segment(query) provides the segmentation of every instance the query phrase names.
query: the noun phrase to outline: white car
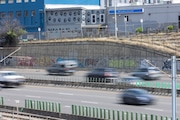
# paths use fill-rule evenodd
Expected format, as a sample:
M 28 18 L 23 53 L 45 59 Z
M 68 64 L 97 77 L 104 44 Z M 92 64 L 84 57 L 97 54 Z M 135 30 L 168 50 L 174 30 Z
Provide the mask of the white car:
M 13 86 L 19 86 L 23 84 L 26 78 L 23 76 L 19 75 L 14 71 L 0 71 L 0 83 L 1 85 L 6 87 Z

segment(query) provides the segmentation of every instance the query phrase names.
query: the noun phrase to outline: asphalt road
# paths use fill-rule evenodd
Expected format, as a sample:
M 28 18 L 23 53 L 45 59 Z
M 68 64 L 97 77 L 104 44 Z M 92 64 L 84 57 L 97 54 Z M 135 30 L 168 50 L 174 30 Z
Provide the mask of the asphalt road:
M 15 71 L 20 74 L 28 78 L 36 79 L 51 80 L 59 80 L 70 81 L 85 82 L 86 79 L 85 76 L 88 71 L 76 71 L 76 73 L 72 76 L 68 76 L 52 75 L 48 75 L 46 71 L 42 69 L 22 69 L 10 68 L 6 68 L 1 70 L 11 70 Z M 171 78 L 166 74 L 162 74 L 164 75 L 160 78 L 162 79 L 156 80 L 151 81 L 153 82 L 167 82 L 165 83 L 171 82 Z M 123 73 L 119 73 L 120 78 L 121 77 L 128 76 L 129 74 L 130 73 L 125 73 L 121 72 Z M 180 78 L 178 75 L 177 79 L 177 83 L 180 83 Z
M 61 109 L 63 113 L 71 113 L 71 106 L 72 104 L 76 105 L 93 107 L 98 108 L 103 108 L 112 110 L 125 111 L 140 113 L 149 114 L 154 114 L 160 116 L 171 116 L 172 104 L 171 96 L 153 96 L 157 99 L 156 104 L 152 105 L 143 105 L 139 106 L 135 105 L 128 105 L 122 104 L 121 100 L 117 97 L 122 93 L 118 91 L 100 91 L 89 89 L 65 88 L 61 87 L 61 88 L 56 87 L 34 86 L 22 86 L 24 87 L 16 88 L 5 88 L 0 91 L 0 96 L 4 97 L 4 101 L 5 105 L 22 106 L 24 106 L 25 103 L 25 99 L 38 100 L 52 102 L 57 102 L 61 104 Z M 179 117 L 180 119 L 180 98 L 177 98 L 177 117 Z M 16 103 L 17 100 L 19 100 L 19 103 Z

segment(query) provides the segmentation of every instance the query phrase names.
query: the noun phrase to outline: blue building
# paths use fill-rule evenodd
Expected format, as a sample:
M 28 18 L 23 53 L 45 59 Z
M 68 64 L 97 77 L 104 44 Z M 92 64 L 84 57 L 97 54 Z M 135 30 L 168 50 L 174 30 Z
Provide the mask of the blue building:
M 88 0 L 90 1 L 84 0 L 0 0 L 0 19 L 2 19 L 6 17 L 6 16 L 18 19 L 23 27 L 27 32 L 38 32 L 38 30 L 42 32 L 45 31 L 45 13 L 46 5 L 60 5 L 64 4 L 73 5 L 97 5 L 97 7 L 100 3 L 99 0 Z

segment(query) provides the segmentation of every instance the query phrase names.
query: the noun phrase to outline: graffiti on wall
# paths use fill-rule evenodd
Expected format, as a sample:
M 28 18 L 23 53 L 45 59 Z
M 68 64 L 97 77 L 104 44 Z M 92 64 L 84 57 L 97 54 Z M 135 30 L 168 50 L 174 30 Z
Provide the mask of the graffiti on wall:
M 16 56 L 17 66 L 34 66 L 35 62 L 35 59 L 31 57 L 25 56 L 18 56 L 17 58 Z
M 109 60 L 109 67 L 123 68 L 127 68 L 128 67 L 129 68 L 137 66 L 136 65 L 136 61 L 131 59 L 124 59 L 122 60 Z
M 131 59 L 115 60 L 110 59 L 106 58 L 99 59 L 97 58 L 88 58 L 84 59 L 84 62 L 83 67 L 108 67 L 106 66 L 111 67 L 120 68 L 124 68 L 129 67 L 127 68 L 135 67 L 136 65 L 136 61 Z
M 107 66 L 108 62 L 108 60 L 106 59 L 90 58 L 86 58 L 85 57 L 84 62 L 82 66 L 85 67 L 103 67 Z M 80 62 L 80 64 L 81 64 L 81 63 Z

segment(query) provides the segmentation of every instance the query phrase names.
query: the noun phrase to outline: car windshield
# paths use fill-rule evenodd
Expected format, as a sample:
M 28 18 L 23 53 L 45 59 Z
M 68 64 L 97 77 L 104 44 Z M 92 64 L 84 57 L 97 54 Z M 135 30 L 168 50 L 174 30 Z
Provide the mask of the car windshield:
M 149 93 L 145 90 L 136 90 L 133 92 L 139 95 L 147 94 Z
M 8 76 L 17 75 L 17 74 L 13 72 L 9 72 L 7 73 L 1 73 L 2 76 Z

